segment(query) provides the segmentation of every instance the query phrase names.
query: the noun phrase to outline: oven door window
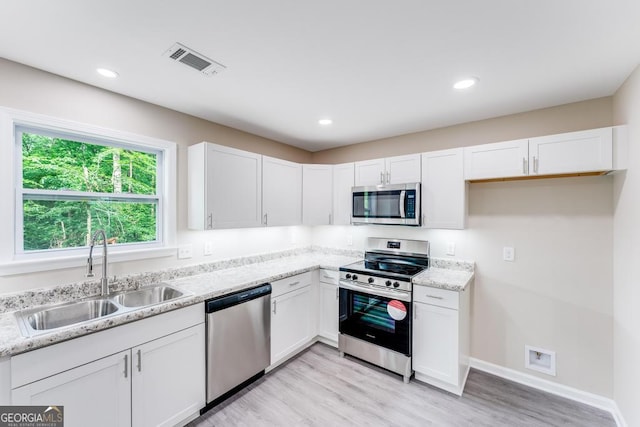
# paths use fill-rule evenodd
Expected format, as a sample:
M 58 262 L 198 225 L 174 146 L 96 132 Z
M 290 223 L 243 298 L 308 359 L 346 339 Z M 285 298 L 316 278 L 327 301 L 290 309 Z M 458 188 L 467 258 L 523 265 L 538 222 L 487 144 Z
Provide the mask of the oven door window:
M 406 302 L 346 289 L 340 289 L 340 320 L 339 327 L 340 333 L 348 335 L 373 343 L 409 356 L 411 352 L 411 304 Z

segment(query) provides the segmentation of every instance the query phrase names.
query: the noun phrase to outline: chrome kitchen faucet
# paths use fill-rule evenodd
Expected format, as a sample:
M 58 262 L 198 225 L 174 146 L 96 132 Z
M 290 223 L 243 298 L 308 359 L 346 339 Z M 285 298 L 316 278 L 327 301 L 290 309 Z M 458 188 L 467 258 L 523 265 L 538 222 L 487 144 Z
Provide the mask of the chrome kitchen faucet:
M 101 234 L 103 246 L 103 251 L 101 287 L 101 295 L 106 297 L 109 293 L 108 284 L 107 265 L 107 240 L 105 231 L 102 228 L 96 231 L 91 239 L 89 256 L 87 260 L 87 270 L 86 277 L 94 277 L 93 270 L 93 259 L 92 254 L 96 241 L 96 237 Z

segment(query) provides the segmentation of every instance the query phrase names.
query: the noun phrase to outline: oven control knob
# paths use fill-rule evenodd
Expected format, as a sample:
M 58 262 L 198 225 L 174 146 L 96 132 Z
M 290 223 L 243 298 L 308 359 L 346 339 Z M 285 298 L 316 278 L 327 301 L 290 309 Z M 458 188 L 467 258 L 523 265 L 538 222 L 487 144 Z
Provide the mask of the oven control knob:
M 352 275 L 348 273 L 348 274 L 345 275 L 346 279 L 351 279 Z
M 386 286 L 391 286 L 392 282 L 389 280 L 388 279 L 385 283 Z
M 398 288 L 400 285 L 397 281 L 393 283 L 393 286 L 396 288 Z
M 373 277 L 369 277 L 371 278 L 368 278 L 368 283 L 373 283 L 375 279 Z
M 357 275 L 354 274 L 352 277 L 353 280 L 357 280 Z

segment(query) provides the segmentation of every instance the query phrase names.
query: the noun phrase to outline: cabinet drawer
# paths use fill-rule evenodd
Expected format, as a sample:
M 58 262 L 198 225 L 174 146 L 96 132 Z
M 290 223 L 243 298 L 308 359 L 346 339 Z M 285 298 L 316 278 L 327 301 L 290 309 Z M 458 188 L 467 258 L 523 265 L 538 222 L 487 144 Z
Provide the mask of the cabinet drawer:
M 320 269 L 319 275 L 319 280 L 324 283 L 338 285 L 339 277 L 339 272 L 337 271 L 330 270 L 324 269 Z
M 414 285 L 413 294 L 414 301 L 457 310 L 459 306 L 459 292 L 442 289 L 418 285 Z
M 311 272 L 305 273 L 293 276 L 283 279 L 271 282 L 272 288 L 272 298 L 303 287 L 311 285 Z

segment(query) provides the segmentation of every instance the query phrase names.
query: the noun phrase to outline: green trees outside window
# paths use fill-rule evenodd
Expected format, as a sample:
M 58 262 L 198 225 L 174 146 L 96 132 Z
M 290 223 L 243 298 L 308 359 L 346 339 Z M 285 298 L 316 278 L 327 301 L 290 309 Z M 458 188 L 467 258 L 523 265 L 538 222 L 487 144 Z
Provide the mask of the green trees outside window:
M 29 251 L 88 246 L 90 237 L 97 228 L 105 229 L 110 244 L 152 242 L 158 239 L 158 217 L 157 176 L 159 157 L 158 153 L 139 151 L 127 148 L 83 142 L 49 136 L 22 130 L 22 198 L 23 220 L 23 250 Z

